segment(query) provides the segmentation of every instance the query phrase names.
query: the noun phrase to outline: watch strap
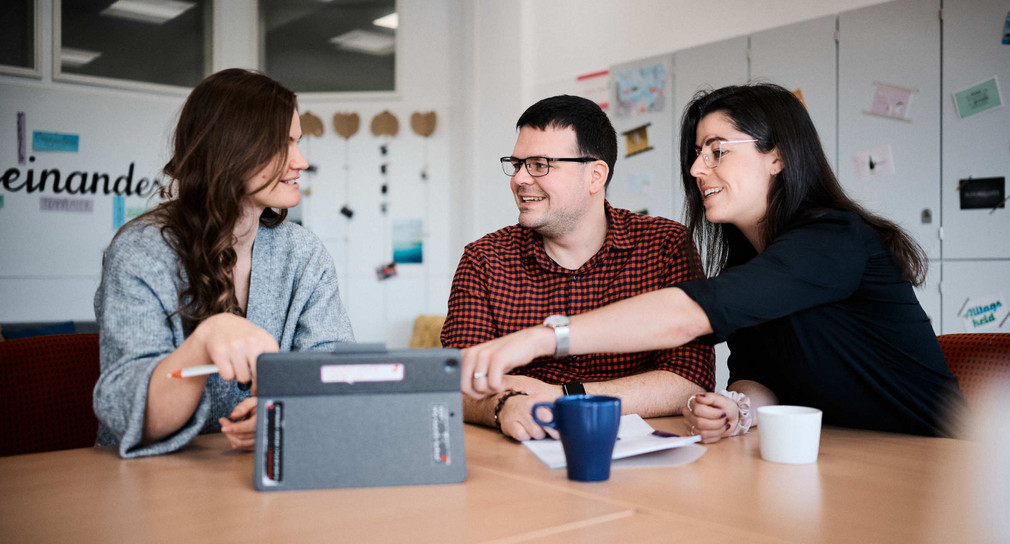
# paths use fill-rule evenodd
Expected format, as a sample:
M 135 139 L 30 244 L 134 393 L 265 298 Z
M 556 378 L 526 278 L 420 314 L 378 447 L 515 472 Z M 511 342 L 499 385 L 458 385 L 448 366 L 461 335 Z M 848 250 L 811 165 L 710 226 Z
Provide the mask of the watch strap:
M 583 395 L 587 393 L 583 384 L 579 382 L 571 382 L 562 384 L 563 395 Z

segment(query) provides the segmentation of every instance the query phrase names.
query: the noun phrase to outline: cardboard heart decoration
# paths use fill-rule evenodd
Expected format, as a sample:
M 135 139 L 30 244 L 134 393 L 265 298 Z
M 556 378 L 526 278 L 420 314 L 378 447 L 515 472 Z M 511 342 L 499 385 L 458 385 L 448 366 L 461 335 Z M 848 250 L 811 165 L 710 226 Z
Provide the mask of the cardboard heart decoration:
M 411 127 L 415 133 L 423 137 L 427 137 L 434 133 L 437 122 L 437 117 L 435 111 L 430 111 L 425 113 L 415 112 L 411 115 Z
M 308 136 L 321 137 L 324 133 L 324 126 L 322 120 L 311 112 L 307 111 L 305 113 L 301 114 L 299 118 L 303 134 Z
M 333 117 L 333 125 L 335 132 L 345 139 L 348 139 L 358 131 L 360 124 L 360 119 L 357 113 L 335 113 Z
M 399 129 L 399 123 L 397 118 L 388 110 L 384 110 L 373 118 L 371 124 L 371 132 L 376 136 L 381 136 L 386 135 L 395 137 Z

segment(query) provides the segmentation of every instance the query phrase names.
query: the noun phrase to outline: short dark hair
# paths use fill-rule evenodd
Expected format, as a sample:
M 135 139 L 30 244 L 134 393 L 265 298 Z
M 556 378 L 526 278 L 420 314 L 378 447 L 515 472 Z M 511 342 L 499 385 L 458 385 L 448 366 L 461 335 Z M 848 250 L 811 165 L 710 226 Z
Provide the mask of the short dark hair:
M 516 125 L 517 130 L 528 127 L 540 130 L 573 128 L 575 135 L 579 154 L 603 160 L 608 166 L 609 170 L 606 186 L 608 186 L 613 176 L 617 155 L 617 143 L 616 132 L 608 117 L 596 103 L 583 97 L 567 95 L 560 95 L 541 100 L 528 108 L 519 119 Z
M 708 223 L 706 219 L 703 198 L 690 171 L 697 158 L 695 142 L 698 125 L 705 116 L 717 112 L 724 114 L 736 129 L 757 140 L 755 144 L 763 154 L 777 149 L 783 164 L 783 170 L 773 178 L 769 190 L 766 214 L 761 223 L 763 240 L 767 245 L 793 224 L 814 218 L 829 210 L 840 210 L 858 214 L 879 233 L 907 280 L 919 286 L 926 277 L 927 259 L 921 247 L 896 224 L 866 210 L 847 196 L 837 180 L 824 153 L 815 127 L 803 103 L 790 91 L 772 83 L 753 83 L 698 92 L 686 107 L 682 119 L 680 150 L 682 177 L 685 190 L 685 217 L 688 231 L 706 256 L 707 273 L 714 276 L 724 266 L 743 237 L 734 226 Z

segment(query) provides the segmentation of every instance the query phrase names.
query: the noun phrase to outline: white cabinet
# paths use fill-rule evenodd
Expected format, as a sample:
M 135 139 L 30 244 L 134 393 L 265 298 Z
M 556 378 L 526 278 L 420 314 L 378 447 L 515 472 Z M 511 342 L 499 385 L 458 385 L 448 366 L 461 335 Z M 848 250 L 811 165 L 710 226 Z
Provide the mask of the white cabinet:
M 837 17 L 829 16 L 753 34 L 750 38 L 750 80 L 775 83 L 795 92 L 799 90 L 816 128 L 823 148 L 832 167 L 837 171 L 837 84 L 835 32 Z
M 1006 105 L 1010 80 L 1010 45 L 1001 44 L 1001 35 L 1010 5 L 1006 0 L 944 0 L 943 19 L 943 95 L 941 103 L 943 114 L 942 138 L 943 212 L 943 259 L 1010 259 L 1010 207 L 995 209 L 961 209 L 959 186 L 962 179 L 1001 177 L 1006 181 L 1010 176 L 1010 108 Z M 952 94 L 995 77 L 1001 86 L 1003 106 L 961 119 Z M 1010 277 L 1010 262 L 1006 262 L 1003 267 L 1005 277 Z
M 940 204 L 940 43 L 939 0 L 898 0 L 839 14 L 838 79 L 839 83 L 838 168 L 839 178 L 848 193 L 869 209 L 897 223 L 913 235 L 931 259 L 940 258 L 939 222 Z M 889 116 L 872 114 L 875 95 L 886 86 L 911 90 L 910 99 L 895 100 Z

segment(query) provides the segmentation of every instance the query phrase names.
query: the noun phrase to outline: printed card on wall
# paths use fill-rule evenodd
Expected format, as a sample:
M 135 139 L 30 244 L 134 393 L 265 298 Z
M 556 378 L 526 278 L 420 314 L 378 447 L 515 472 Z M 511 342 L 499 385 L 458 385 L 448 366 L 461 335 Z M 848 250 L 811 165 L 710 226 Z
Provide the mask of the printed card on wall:
M 960 119 L 964 119 L 982 112 L 1002 106 L 1002 101 L 997 76 L 989 79 L 954 93 L 954 101 Z
M 854 154 L 852 158 L 858 180 L 867 180 L 888 174 L 893 174 L 895 171 L 893 160 L 893 153 L 890 144 L 888 144 Z
M 910 106 L 915 90 L 888 84 L 874 82 L 875 91 L 869 113 L 880 116 L 903 120 L 908 120 L 910 117 Z
M 395 263 L 410 264 L 423 263 L 423 223 L 421 219 L 409 219 L 407 220 L 397 220 L 393 222 L 393 259 Z
M 616 88 L 617 112 L 618 116 L 626 116 L 632 114 L 663 111 L 664 107 L 664 88 L 666 80 L 666 68 L 662 63 L 644 67 L 614 74 Z
M 1005 177 L 994 177 L 990 178 L 964 179 L 959 181 L 960 209 L 992 209 L 1005 207 L 1006 196 L 1005 194 Z
M 980 332 L 1004 330 L 1007 322 L 1008 309 L 1002 293 L 992 295 L 971 297 L 965 303 L 959 315 L 962 320 L 966 332 Z

